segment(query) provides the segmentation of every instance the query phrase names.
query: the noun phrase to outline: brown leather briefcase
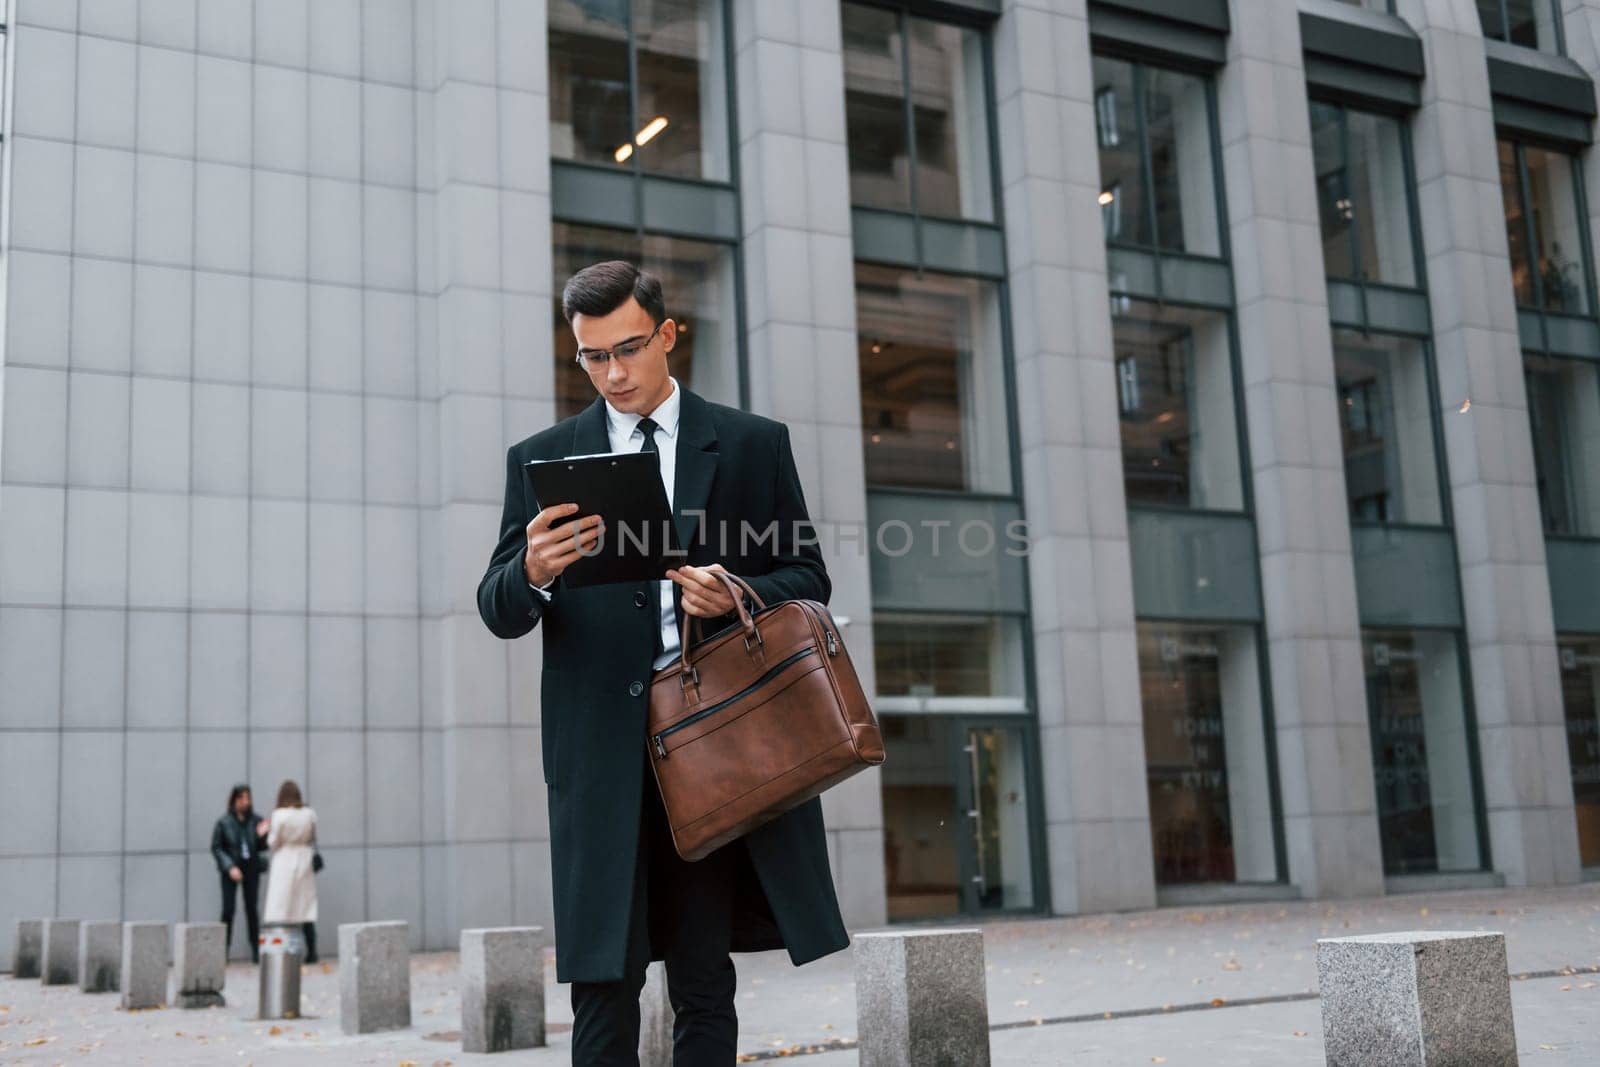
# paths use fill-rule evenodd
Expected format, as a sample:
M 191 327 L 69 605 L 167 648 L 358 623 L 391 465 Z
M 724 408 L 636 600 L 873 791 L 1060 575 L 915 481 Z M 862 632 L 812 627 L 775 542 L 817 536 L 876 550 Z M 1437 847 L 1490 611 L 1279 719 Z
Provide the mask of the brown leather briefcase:
M 881 732 L 830 614 L 820 602 L 794 600 L 767 607 L 748 584 L 736 576 L 718 573 L 736 601 L 739 623 L 697 645 L 692 642 L 699 620 L 684 616 L 680 662 L 655 674 L 650 692 L 646 743 L 677 851 L 685 860 L 697 860 L 885 757 Z M 754 614 L 743 603 L 746 595 L 754 605 Z

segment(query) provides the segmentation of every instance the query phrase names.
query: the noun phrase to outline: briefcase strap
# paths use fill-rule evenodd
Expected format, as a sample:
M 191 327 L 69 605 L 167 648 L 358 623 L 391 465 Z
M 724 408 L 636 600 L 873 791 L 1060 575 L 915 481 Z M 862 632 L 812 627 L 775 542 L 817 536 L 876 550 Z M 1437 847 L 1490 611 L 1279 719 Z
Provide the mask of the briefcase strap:
M 754 643 L 760 645 L 761 638 L 744 598 L 748 596 L 758 612 L 767 606 L 752 586 L 741 577 L 722 571 L 709 572 L 724 584 L 734 601 L 747 649 Z M 698 640 L 700 619 L 685 612 L 680 635 L 680 654 L 681 662 L 680 685 L 698 685 L 698 674 L 690 659 L 691 646 Z

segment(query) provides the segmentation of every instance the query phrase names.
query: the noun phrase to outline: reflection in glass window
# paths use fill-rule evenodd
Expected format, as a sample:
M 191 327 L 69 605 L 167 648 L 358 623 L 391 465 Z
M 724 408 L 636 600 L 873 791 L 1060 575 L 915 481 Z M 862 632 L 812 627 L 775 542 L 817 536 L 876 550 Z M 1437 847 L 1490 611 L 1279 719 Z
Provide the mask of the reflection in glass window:
M 560 289 L 571 275 L 592 263 L 613 259 L 626 259 L 657 275 L 662 283 L 667 311 L 678 323 L 678 341 L 669 356 L 669 368 L 680 383 L 714 402 L 739 405 L 739 369 L 732 249 L 726 245 L 655 235 L 640 237 L 634 233 L 557 222 L 553 229 L 555 294 L 553 302 L 553 319 L 558 419 L 575 414 L 593 402 L 597 394 L 587 374 L 576 363 L 576 341 L 560 310 Z
M 988 125 L 990 108 L 985 78 L 982 34 L 974 30 L 862 4 L 844 3 L 842 11 L 848 149 L 853 205 L 989 221 L 994 217 Z M 913 198 L 912 148 L 907 128 L 915 132 L 915 194 Z
M 639 166 L 643 171 L 724 182 L 730 177 L 724 0 L 653 0 L 648 4 L 625 0 L 549 0 L 551 153 L 554 158 L 609 165 Z M 638 115 L 633 115 L 629 74 L 630 42 L 638 74 Z
M 1107 241 L 1214 257 L 1222 253 L 1216 196 L 1208 83 L 1196 76 L 1100 56 L 1094 56 L 1095 106 L 1102 186 L 1099 199 Z
M 1571 536 L 1600 536 L 1600 365 L 1589 362 L 1524 355 L 1524 369 L 1536 475 L 1545 531 L 1551 534 Z
M 1560 44 L 1557 22 L 1559 18 L 1558 0 L 1476 0 L 1484 36 L 1551 53 L 1560 53 Z
M 990 170 L 987 93 L 984 75 L 982 34 L 969 28 L 912 17 L 907 20 L 911 42 L 910 65 L 917 163 L 917 208 L 922 214 L 992 221 L 994 202 Z
M 879 615 L 874 618 L 873 637 L 877 694 L 884 697 L 1024 697 L 1023 637 L 1020 619 L 1000 616 Z
M 1600 867 L 1600 642 L 1593 638 L 1562 638 L 1559 651 L 1568 747 L 1574 792 L 1581 864 L 1585 867 Z
M 1334 333 L 1335 364 L 1348 498 L 1352 520 L 1393 523 L 1436 524 L 1443 522 L 1440 483 L 1435 456 L 1432 388 L 1429 380 L 1426 345 L 1420 341 L 1335 328 Z
M 1270 882 L 1278 879 L 1256 633 L 1252 627 L 1212 627 L 1139 621 L 1138 648 L 1150 813 L 1158 885 L 1216 882 Z
M 724 0 L 653 0 L 635 5 L 634 17 L 639 85 L 637 133 L 634 142 L 644 171 L 724 182 L 729 178 L 728 85 L 723 23 Z
M 587 5 L 574 0 L 549 0 L 549 61 L 551 116 L 551 153 L 554 158 L 581 162 L 615 164 L 618 150 L 629 143 L 633 132 L 630 122 L 627 4 Z
M 1481 869 L 1474 775 L 1471 764 L 1456 632 L 1450 631 L 1362 629 L 1374 771 L 1385 873 L 1395 875 L 1440 871 Z
M 1417 284 L 1402 123 L 1395 119 L 1313 101 L 1310 110 L 1314 158 L 1326 273 L 1331 278 L 1360 279 L 1410 287 Z
M 1588 314 L 1590 309 L 1588 272 L 1581 230 L 1583 224 L 1579 198 L 1580 175 L 1577 160 L 1571 156 L 1501 140 L 1499 147 L 1503 201 L 1514 287 L 1518 305 L 1571 314 Z
M 998 287 L 992 282 L 860 264 L 856 268 L 859 372 L 867 482 L 871 485 L 999 493 L 1011 493 L 1006 394 Z
M 1114 299 L 1113 335 L 1127 503 L 1216 510 L 1240 510 L 1244 504 L 1229 324 L 1223 313 L 1167 306 L 1118 297 Z

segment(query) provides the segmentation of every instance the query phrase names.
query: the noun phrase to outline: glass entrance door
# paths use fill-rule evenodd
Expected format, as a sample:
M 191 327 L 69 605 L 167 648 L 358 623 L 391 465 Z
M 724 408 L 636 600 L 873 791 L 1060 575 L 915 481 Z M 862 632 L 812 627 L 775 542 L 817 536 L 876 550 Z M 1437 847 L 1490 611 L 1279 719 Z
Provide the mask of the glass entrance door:
M 920 714 L 882 717 L 889 756 L 882 770 L 888 915 L 893 921 L 1033 908 L 1035 901 L 1028 779 L 1028 724 Z

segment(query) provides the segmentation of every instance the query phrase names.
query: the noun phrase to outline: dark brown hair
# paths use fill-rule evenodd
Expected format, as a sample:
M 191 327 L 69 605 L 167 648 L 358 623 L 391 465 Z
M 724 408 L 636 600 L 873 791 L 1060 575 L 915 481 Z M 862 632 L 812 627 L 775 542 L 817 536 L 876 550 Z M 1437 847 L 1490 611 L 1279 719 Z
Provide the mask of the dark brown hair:
M 562 295 L 562 311 L 569 324 L 574 315 L 603 316 L 619 308 L 631 295 L 659 326 L 666 317 L 662 287 L 658 278 L 623 260 L 612 260 L 594 264 L 579 271 L 566 282 Z
M 280 787 L 276 804 L 277 808 L 299 808 L 303 806 L 302 794 L 298 784 L 292 780 L 285 780 Z

